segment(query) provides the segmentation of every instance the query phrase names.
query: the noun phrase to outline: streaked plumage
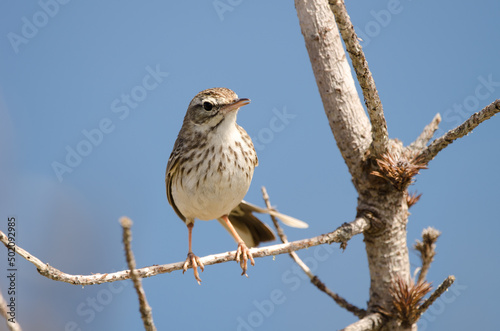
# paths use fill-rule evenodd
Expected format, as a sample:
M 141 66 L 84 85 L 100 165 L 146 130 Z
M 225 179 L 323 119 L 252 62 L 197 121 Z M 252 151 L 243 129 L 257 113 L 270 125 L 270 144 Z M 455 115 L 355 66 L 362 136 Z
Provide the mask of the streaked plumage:
M 242 201 L 249 188 L 258 159 L 251 139 L 243 128 L 236 124 L 237 113 L 240 107 L 250 103 L 249 99 L 241 99 L 231 90 L 224 88 L 212 88 L 198 93 L 190 103 L 182 126 L 167 165 L 165 180 L 168 200 L 177 214 L 186 224 L 189 230 L 189 253 L 184 267 L 184 271 L 191 265 L 194 271 L 196 279 L 200 282 L 196 266 L 204 267 L 191 250 L 191 234 L 195 219 L 204 220 L 217 219 L 232 235 L 238 243 L 237 259 L 246 275 L 247 261 L 249 258 L 253 265 L 253 258 L 247 247 L 257 246 L 261 242 L 274 240 L 275 236 L 272 230 L 252 214 L 252 212 L 265 212 L 285 216 L 274 211 L 269 211 Z M 302 227 L 306 223 L 288 217 L 291 225 Z

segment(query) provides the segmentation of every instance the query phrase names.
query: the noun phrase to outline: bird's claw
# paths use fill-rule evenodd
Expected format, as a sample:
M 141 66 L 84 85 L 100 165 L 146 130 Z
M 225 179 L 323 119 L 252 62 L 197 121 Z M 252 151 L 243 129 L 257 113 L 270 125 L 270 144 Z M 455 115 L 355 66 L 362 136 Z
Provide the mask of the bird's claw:
M 249 276 L 246 274 L 247 266 L 247 262 L 250 258 L 251 265 L 254 266 L 255 262 L 251 253 L 249 249 L 244 242 L 240 242 L 237 249 L 235 258 L 236 262 L 239 262 L 242 269 L 242 275 Z
M 199 285 L 201 285 L 201 279 L 199 276 L 198 269 L 198 265 L 203 273 L 204 269 L 204 265 L 203 264 L 200 260 L 194 253 L 190 252 L 189 252 L 187 256 L 187 258 L 183 266 L 183 275 L 187 270 L 187 269 L 191 266 L 193 270 L 195 279 L 196 279 Z

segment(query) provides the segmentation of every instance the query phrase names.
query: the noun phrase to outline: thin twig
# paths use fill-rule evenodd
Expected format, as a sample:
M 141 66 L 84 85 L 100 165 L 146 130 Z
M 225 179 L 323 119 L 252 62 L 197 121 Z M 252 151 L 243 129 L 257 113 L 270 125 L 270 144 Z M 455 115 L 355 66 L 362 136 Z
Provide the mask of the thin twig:
M 0 315 L 1 315 L 5 318 L 7 327 L 8 327 L 9 331 L 22 331 L 22 329 L 17 320 L 10 316 L 8 311 L 7 304 L 0 290 Z
M 500 111 L 500 99 L 497 99 L 480 111 L 472 115 L 463 123 L 456 128 L 449 131 L 442 136 L 436 139 L 426 148 L 420 153 L 420 160 L 426 163 L 430 162 L 442 150 L 454 141 L 468 134 L 482 122 L 490 118 Z
M 345 299 L 339 295 L 330 290 L 316 275 L 311 280 L 312 284 L 314 284 L 317 288 L 325 293 L 329 296 L 341 307 L 345 309 L 353 314 L 359 318 L 365 317 L 367 313 L 365 309 L 360 308 L 350 303 Z
M 311 281 L 315 277 L 312 273 L 310 269 L 300 258 L 295 251 L 289 252 L 289 254 L 293 260 L 297 263 L 310 279 Z M 277 231 L 278 235 L 283 243 L 285 244 L 289 242 L 284 232 L 277 219 L 272 214 L 270 216 Z M 262 190 L 263 198 L 267 208 L 270 210 L 273 209 L 271 205 L 269 200 L 269 196 L 265 187 L 263 185 Z
M 430 296 L 429 298 L 422 303 L 418 309 L 416 317 L 417 321 L 421 315 L 448 289 L 454 282 L 456 278 L 452 275 L 450 275 L 444 280 Z
M 277 219 L 272 215 L 270 215 L 272 221 L 282 242 L 283 243 L 287 243 L 288 241 L 287 237 L 279 223 Z M 272 209 L 273 209 L 269 199 L 269 196 L 265 187 L 266 186 L 262 186 L 261 191 L 262 191 L 263 199 L 266 205 L 267 209 L 271 210 Z M 308 273 L 309 278 L 313 278 L 312 277 L 311 275 L 310 277 Z
M 426 278 L 428 271 L 436 253 L 435 249 L 436 245 L 435 244 L 441 233 L 441 232 L 431 227 L 425 228 L 422 233 L 422 241 L 417 240 L 414 245 L 414 249 L 420 253 L 420 257 L 422 262 L 422 267 L 420 271 L 417 283 L 423 282 Z
M 439 113 L 438 113 L 429 124 L 425 126 L 422 132 L 416 140 L 407 147 L 412 150 L 417 150 L 419 151 L 425 148 L 428 143 L 432 138 L 435 132 L 438 128 L 439 124 L 441 121 L 441 117 Z
M 382 104 L 372 75 L 363 51 L 347 11 L 343 0 L 330 0 L 329 5 L 334 14 L 335 18 L 337 24 L 348 53 L 350 57 L 357 76 L 358 81 L 362 90 L 365 102 L 372 126 L 372 143 L 371 147 L 375 157 L 379 156 L 386 152 L 388 144 L 388 133 L 386 120 L 384 116 Z
M 136 264 L 134 256 L 132 250 L 131 245 L 132 235 L 131 230 L 132 222 L 128 217 L 123 217 L 120 219 L 120 223 L 123 229 L 123 240 L 127 263 L 130 270 L 130 277 L 132 280 L 138 296 L 139 300 L 141 317 L 143 321 L 144 327 L 146 331 L 156 331 L 156 328 L 154 324 L 152 314 L 152 310 L 147 301 L 144 289 L 143 290 L 141 278 L 138 275 L 136 268 Z
M 352 313 L 359 318 L 363 318 L 366 314 L 366 310 L 357 307 L 350 303 L 345 299 L 329 289 L 317 276 L 312 273 L 310 269 L 302 260 L 295 251 L 288 253 L 291 257 L 300 267 L 306 274 L 310 279 L 312 284 L 314 284 L 317 288 L 325 293 L 331 297 L 338 305 Z M 277 219 L 272 215 L 270 216 L 277 231 L 278 235 L 283 243 L 288 243 L 288 240 L 284 232 Z M 266 188 L 263 185 L 262 190 L 262 194 L 267 208 L 271 210 L 272 208 Z
M 278 255 L 323 244 L 330 244 L 334 242 L 344 244 L 354 236 L 362 233 L 370 228 L 370 222 L 366 219 L 360 217 L 349 223 L 345 223 L 332 232 L 315 237 L 282 244 L 250 249 L 254 258 Z M 27 260 L 34 264 L 40 274 L 50 279 L 80 286 L 99 284 L 121 280 L 130 279 L 130 274 L 129 270 L 125 270 L 112 273 L 85 275 L 73 275 L 65 273 L 43 262 L 20 247 L 16 245 L 16 253 Z M 138 277 L 145 278 L 182 269 L 185 261 L 161 265 L 157 265 L 136 269 Z M 236 251 L 221 253 L 207 256 L 200 259 L 205 266 L 232 261 L 234 261 Z M 9 242 L 7 236 L 0 230 L 0 241 L 7 247 Z
M 382 314 L 378 313 L 375 313 L 368 315 L 354 323 L 341 330 L 342 331 L 371 331 L 378 330 L 383 326 L 384 322 L 384 318 Z

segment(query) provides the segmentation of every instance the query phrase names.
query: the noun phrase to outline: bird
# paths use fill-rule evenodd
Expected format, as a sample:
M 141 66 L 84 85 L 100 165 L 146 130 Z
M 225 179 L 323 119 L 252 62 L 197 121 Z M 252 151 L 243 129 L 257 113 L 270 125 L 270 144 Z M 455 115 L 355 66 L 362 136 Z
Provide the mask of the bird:
M 204 272 L 204 265 L 192 250 L 192 235 L 195 219 L 207 221 L 217 219 L 232 236 L 238 245 L 234 259 L 240 264 L 242 275 L 246 275 L 248 260 L 254 266 L 255 262 L 249 248 L 256 246 L 260 243 L 275 240 L 274 232 L 264 223 L 254 216 L 253 212 L 273 214 L 288 225 L 296 227 L 307 227 L 307 223 L 270 209 L 264 209 L 243 200 L 250 186 L 255 168 L 258 164 L 258 159 L 252 140 L 245 130 L 235 122 L 240 108 L 249 104 L 250 100 L 246 98 L 239 98 L 235 92 L 227 88 L 212 88 L 199 92 L 189 103 L 183 123 L 168 160 L 165 177 L 167 199 L 175 212 L 188 228 L 188 253 L 183 268 L 183 274 L 191 265 L 196 281 L 201 284 L 198 268 Z

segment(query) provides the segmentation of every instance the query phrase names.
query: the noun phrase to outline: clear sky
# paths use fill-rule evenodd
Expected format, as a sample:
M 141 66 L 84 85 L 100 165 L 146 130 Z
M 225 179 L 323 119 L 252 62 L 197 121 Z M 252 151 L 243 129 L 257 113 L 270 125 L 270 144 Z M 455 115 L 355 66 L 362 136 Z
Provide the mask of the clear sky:
M 291 241 L 325 233 L 354 218 L 357 196 L 326 120 L 292 1 L 104 1 L 1 1 L 0 7 L 0 229 L 6 232 L 8 216 L 16 216 L 16 242 L 48 264 L 72 274 L 102 273 L 126 269 L 118 218 L 125 214 L 134 220 L 132 243 L 138 267 L 184 261 L 187 251 L 187 229 L 168 204 L 164 184 L 165 167 L 187 107 L 194 94 L 209 87 L 227 87 L 253 102 L 240 111 L 238 121 L 255 140 L 260 163 L 246 199 L 263 206 L 260 187 L 266 185 L 272 202 L 280 211 L 309 222 L 308 230 L 285 228 Z M 366 1 L 348 1 L 348 10 L 362 40 L 383 104 L 391 137 L 410 144 L 438 111 L 444 117 L 439 134 L 452 128 L 500 96 L 500 30 L 498 26 L 498 1 Z M 412 189 L 424 194 L 412 209 L 407 233 L 410 246 L 420 236 L 422 229 L 432 225 L 443 232 L 428 279 L 436 286 L 452 273 L 458 281 L 422 318 L 419 330 L 495 330 L 500 286 L 495 277 L 500 271 L 498 193 L 500 182 L 500 123 L 496 116 L 444 150 L 418 177 Z M 357 320 L 306 281 L 286 254 L 272 258 L 257 259 L 244 278 L 236 262 L 206 267 L 199 287 L 190 270 L 144 279 L 143 283 L 158 330 L 333 330 Z M 83 288 L 45 279 L 30 263 L 17 258 L 17 316 L 26 330 L 142 330 L 135 291 L 130 281 Z M 344 253 L 335 245 L 298 252 L 316 274 L 334 291 L 362 308 L 368 299 L 369 277 L 362 235 L 351 240 Z M 236 249 L 235 242 L 217 222 L 197 222 L 194 231 L 194 252 L 202 256 Z M 0 253 L 0 289 L 7 298 L 7 253 Z M 417 254 L 410 252 L 412 271 L 420 265 Z

